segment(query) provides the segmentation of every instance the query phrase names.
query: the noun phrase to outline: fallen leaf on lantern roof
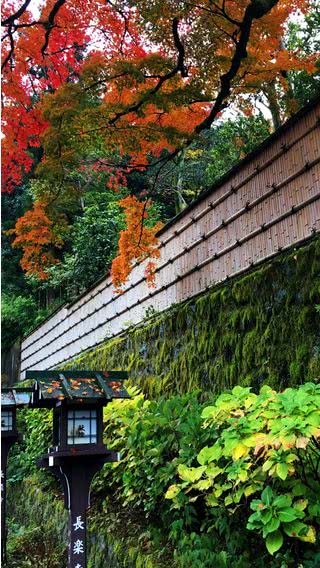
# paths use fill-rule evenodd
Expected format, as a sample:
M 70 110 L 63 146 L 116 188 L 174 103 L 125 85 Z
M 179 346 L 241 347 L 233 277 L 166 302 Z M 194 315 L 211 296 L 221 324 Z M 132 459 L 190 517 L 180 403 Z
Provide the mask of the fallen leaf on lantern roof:
M 64 396 L 63 395 L 59 395 L 61 396 L 58 396 L 59 401 L 60 400 L 64 400 Z
M 52 388 L 48 388 L 47 392 L 50 393 L 52 393 L 54 389 Z

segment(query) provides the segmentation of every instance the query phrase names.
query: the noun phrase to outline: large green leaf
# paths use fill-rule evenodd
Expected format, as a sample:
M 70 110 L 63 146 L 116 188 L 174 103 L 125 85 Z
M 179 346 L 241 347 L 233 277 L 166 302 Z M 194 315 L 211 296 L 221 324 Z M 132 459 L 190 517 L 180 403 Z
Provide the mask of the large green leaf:
M 281 522 L 285 522 L 285 523 L 293 521 L 299 516 L 299 513 L 292 508 L 288 508 L 286 509 L 282 509 L 278 512 L 278 516 Z
M 197 468 L 193 468 L 193 467 L 190 468 L 183 464 L 178 465 L 178 472 L 180 477 L 185 481 L 193 483 L 199 480 L 206 469 L 206 468 L 207 467 L 203 466 Z
M 282 533 L 278 530 L 276 531 L 271 533 L 267 536 L 266 541 L 266 545 L 268 552 L 272 555 L 280 549 L 283 543 L 283 537 Z
M 220 458 L 222 454 L 222 450 L 218 444 L 214 444 L 216 445 L 210 447 L 206 446 L 200 451 L 197 457 L 197 459 L 200 465 L 203 465 L 212 461 L 216 460 Z
M 205 419 L 209 418 L 213 415 L 214 415 L 216 411 L 216 407 L 214 406 L 209 406 L 205 408 L 204 409 L 202 412 L 201 417 Z
M 283 480 L 285 480 L 287 478 L 288 474 L 288 467 L 286 463 L 278 463 L 276 467 L 276 472 L 278 476 L 279 477 Z
M 270 505 L 273 497 L 273 493 L 272 490 L 270 486 L 267 486 L 262 493 L 261 497 L 264 504 L 268 506 Z
M 292 502 L 292 500 L 290 496 L 288 495 L 281 495 L 277 497 L 276 497 L 273 502 L 273 505 L 279 509 L 285 509 L 291 506 Z

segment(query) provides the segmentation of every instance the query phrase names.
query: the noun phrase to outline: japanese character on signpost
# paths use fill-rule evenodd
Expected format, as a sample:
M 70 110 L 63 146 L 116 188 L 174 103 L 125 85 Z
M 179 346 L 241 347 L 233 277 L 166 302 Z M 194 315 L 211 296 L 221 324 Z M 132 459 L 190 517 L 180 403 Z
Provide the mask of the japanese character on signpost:
M 73 547 L 73 554 L 82 554 L 84 552 L 83 541 L 79 539 L 75 541 Z
M 74 524 L 73 522 L 74 531 L 80 530 L 84 530 L 84 521 L 81 520 L 81 516 L 77 516 L 76 518 L 76 522 Z

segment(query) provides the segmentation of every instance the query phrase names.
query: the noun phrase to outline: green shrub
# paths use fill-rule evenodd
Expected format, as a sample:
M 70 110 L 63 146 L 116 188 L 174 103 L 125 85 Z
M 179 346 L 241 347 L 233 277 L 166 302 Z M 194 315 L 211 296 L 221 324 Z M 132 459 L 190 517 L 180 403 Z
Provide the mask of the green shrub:
M 165 516 L 169 511 L 168 503 L 162 498 L 167 487 L 174 476 L 178 463 L 191 463 L 195 454 L 210 437 L 210 432 L 201 429 L 201 413 L 202 407 L 195 394 L 173 397 L 167 400 L 162 398 L 158 401 L 149 401 L 144 399 L 142 394 L 137 394 L 130 401 L 115 401 L 104 409 L 105 431 L 105 441 L 108 447 L 114 448 L 122 454 L 121 462 L 112 466 L 106 466 L 95 482 L 95 489 L 112 486 L 124 506 L 140 507 L 147 517 L 161 514 Z
M 3 294 L 1 300 L 1 320 L 2 342 L 2 350 L 6 350 L 10 348 L 13 343 L 20 337 L 29 331 L 32 326 L 36 316 L 37 310 L 37 306 L 35 302 L 31 297 L 27 297 L 20 295 L 16 296 Z
M 180 463 L 177 468 L 181 483 L 170 485 L 165 496 L 179 509 L 185 506 L 186 500 L 193 503 L 201 499 L 201 507 L 212 507 L 224 514 L 227 510 L 231 516 L 241 517 L 248 530 L 257 532 L 265 541 L 268 552 L 273 556 L 281 547 L 290 548 L 292 539 L 314 544 L 317 540 L 316 531 L 320 523 L 320 386 L 308 383 L 296 389 L 287 389 L 280 394 L 265 385 L 257 396 L 249 388 L 235 387 L 232 392 L 220 395 L 214 405 L 206 407 L 202 413 L 203 427 L 211 432 L 214 443 L 204 446 L 197 455 L 197 465 L 190 467 L 188 463 Z
M 177 568 L 266 568 L 315 568 L 319 566 L 320 552 L 318 533 L 320 521 L 320 452 L 319 447 L 320 385 L 310 384 L 278 393 L 268 387 L 263 387 L 258 395 L 252 393 L 249 388 L 236 387 L 208 403 L 202 403 L 198 393 L 150 401 L 135 389 L 131 389 L 132 399 L 112 402 L 104 410 L 106 446 L 121 452 L 122 458 L 119 463 L 105 465 L 93 482 L 89 532 L 89 556 L 92 567 L 99 568 L 113 565 L 108 552 L 110 542 L 120 566 L 166 567 L 171 564 Z M 31 473 L 39 487 L 46 487 L 46 492 L 33 492 L 32 523 L 29 516 L 29 489 L 25 478 L 22 498 L 15 493 L 10 542 L 13 558 L 21 558 L 24 536 L 30 530 L 36 549 L 40 550 L 36 528 L 41 524 L 47 541 L 52 544 L 52 516 L 50 507 L 43 506 L 43 493 L 48 494 L 48 500 L 58 516 L 57 484 L 49 480 L 49 474 L 36 472 L 36 460 L 50 444 L 51 414 L 45 410 L 31 411 L 20 412 L 20 420 L 25 422 L 24 452 L 13 456 L 10 477 L 17 488 L 23 487 L 19 481 Z M 61 541 L 65 542 L 62 525 L 53 554 L 59 559 Z M 35 512 L 38 507 L 41 511 L 41 521 Z M 15 527 L 18 522 L 22 540 Z

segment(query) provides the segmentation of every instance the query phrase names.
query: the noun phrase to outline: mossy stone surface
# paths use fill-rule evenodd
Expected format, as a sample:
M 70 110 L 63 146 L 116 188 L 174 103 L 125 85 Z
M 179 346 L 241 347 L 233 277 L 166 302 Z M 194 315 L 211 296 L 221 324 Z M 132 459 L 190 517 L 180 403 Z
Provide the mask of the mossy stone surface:
M 129 330 L 119 338 L 107 341 L 97 349 L 85 353 L 69 363 L 65 368 L 98 369 L 127 369 L 132 383 L 138 385 L 151 398 L 164 394 L 168 395 L 187 392 L 196 388 L 210 395 L 230 388 L 237 384 L 252 386 L 256 391 L 265 383 L 281 388 L 300 384 L 307 380 L 318 380 L 320 372 L 320 315 L 315 308 L 320 302 L 320 238 L 316 237 L 306 245 L 298 249 L 294 249 L 242 277 L 219 286 L 200 296 L 143 322 L 140 326 Z

